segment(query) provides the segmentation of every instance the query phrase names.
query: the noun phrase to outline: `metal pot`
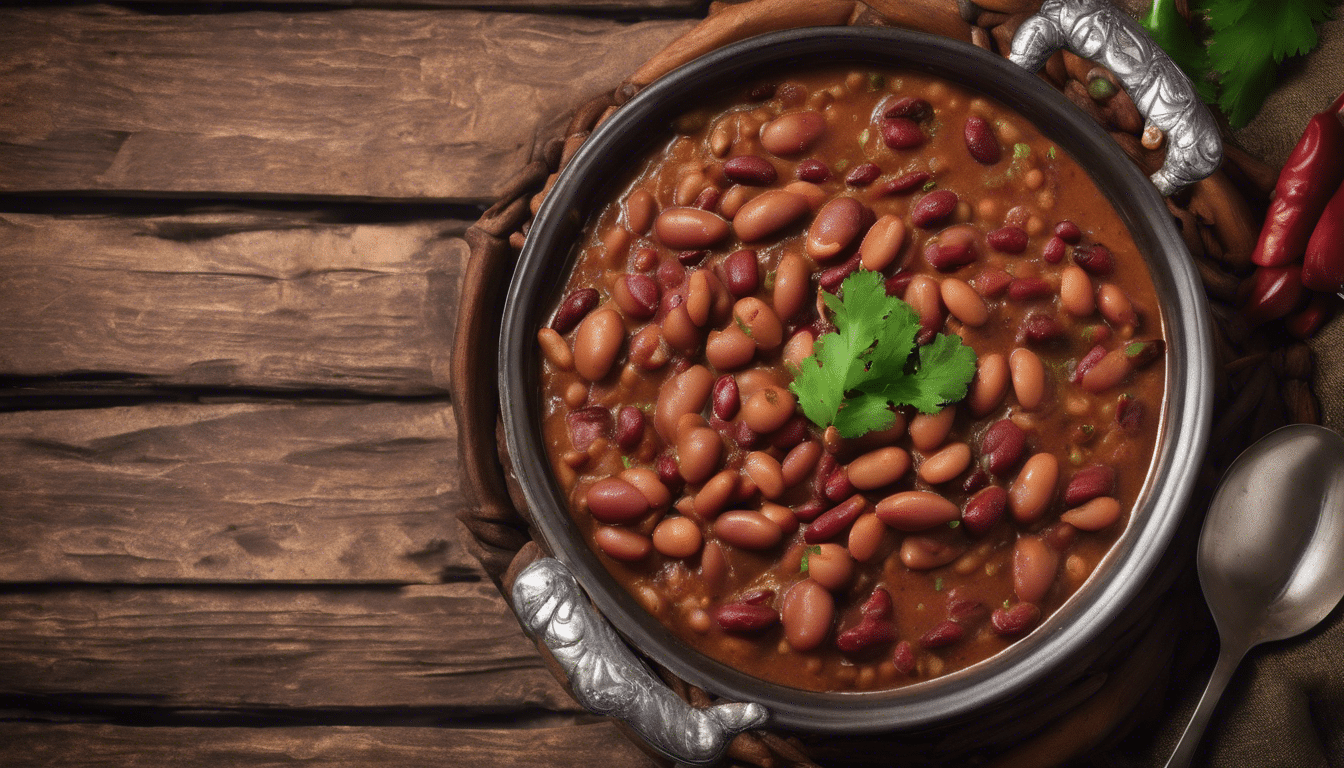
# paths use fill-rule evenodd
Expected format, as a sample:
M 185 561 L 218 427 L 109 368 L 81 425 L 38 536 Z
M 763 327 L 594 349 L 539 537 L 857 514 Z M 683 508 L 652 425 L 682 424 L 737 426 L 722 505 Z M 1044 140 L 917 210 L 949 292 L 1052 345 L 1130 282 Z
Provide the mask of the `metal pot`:
M 514 590 L 515 607 L 528 628 L 546 642 L 567 670 L 580 701 L 603 713 L 625 717 L 654 745 L 683 762 L 712 763 L 735 730 L 761 725 L 762 710 L 722 712 L 722 733 L 690 748 L 674 735 L 688 726 L 665 721 L 688 716 L 651 686 L 662 684 L 622 661 L 603 661 L 597 654 L 626 651 L 589 647 L 609 634 L 609 645 L 622 646 L 603 625 L 603 616 L 627 642 L 681 678 L 727 700 L 763 705 L 771 726 L 836 735 L 902 731 L 926 743 L 1003 744 L 1088 692 L 1079 680 L 1136 625 L 1151 603 L 1153 579 L 1182 518 L 1209 432 L 1212 401 L 1211 331 L 1201 283 L 1155 183 L 1168 192 L 1213 170 L 1220 152 L 1216 131 L 1209 140 L 1210 120 L 1197 119 L 1193 128 L 1168 124 L 1169 166 L 1148 180 L 1101 128 L 1031 71 L 965 43 L 919 33 L 885 28 L 812 28 L 765 35 L 715 51 L 656 81 L 613 114 L 583 145 L 549 192 L 531 228 L 506 299 L 499 353 L 499 393 L 509 453 L 537 534 L 560 564 Z M 1000 654 L 958 672 L 889 692 L 823 693 L 797 690 L 751 677 L 695 652 L 668 632 L 612 579 L 572 526 L 564 499 L 551 475 L 540 431 L 539 362 L 534 340 L 565 281 L 579 232 L 629 158 L 641 156 L 675 116 L 700 104 L 706 93 L 808 62 L 871 64 L 930 73 L 998 100 L 1038 125 L 1044 134 L 1079 160 L 1125 221 L 1150 268 L 1158 292 L 1169 351 L 1165 358 L 1167 389 L 1160 425 L 1158 453 L 1128 527 L 1085 585 L 1041 626 Z M 1080 4 L 1056 2 L 1022 27 L 1014 48 L 1017 60 L 1040 66 L 1061 34 L 1085 55 L 1101 60 L 1107 51 L 1086 50 L 1099 33 L 1081 28 Z M 1148 95 L 1133 89 L 1136 102 L 1154 124 L 1153 101 L 1170 95 L 1171 84 L 1159 83 Z M 601 615 L 570 614 L 588 608 L 578 593 L 563 594 L 564 569 L 572 572 Z M 617 690 L 590 692 L 594 663 L 609 678 L 619 667 Z M 1124 44 L 1152 46 L 1121 25 L 1112 35 Z M 1141 81 L 1157 70 L 1127 73 L 1112 63 L 1120 79 Z

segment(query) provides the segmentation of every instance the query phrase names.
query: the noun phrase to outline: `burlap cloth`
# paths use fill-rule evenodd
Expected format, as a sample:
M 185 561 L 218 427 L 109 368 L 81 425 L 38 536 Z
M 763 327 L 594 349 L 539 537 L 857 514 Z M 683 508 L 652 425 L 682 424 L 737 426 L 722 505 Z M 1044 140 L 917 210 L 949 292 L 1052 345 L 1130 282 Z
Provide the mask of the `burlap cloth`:
M 650 64 L 614 93 L 580 106 L 566 134 L 539 148 L 532 164 L 517 176 L 502 199 L 467 233 L 473 255 L 467 271 L 454 358 L 453 391 L 459 412 L 464 474 L 478 505 L 463 517 L 485 568 L 506 593 L 512 574 L 538 554 L 516 512 L 523 503 L 485 445 L 496 441 L 493 344 L 481 342 L 498 333 L 497 298 L 548 176 L 571 155 L 596 119 L 633 94 Z M 1150 632 L 1113 671 L 1107 686 L 1072 714 L 988 762 L 997 766 L 1087 765 L 1121 768 L 1163 765 L 1187 721 L 1213 666 L 1218 639 L 1189 567 L 1169 591 Z M 1344 765 L 1344 609 L 1336 609 L 1324 623 L 1304 636 L 1253 650 L 1230 686 L 1204 740 L 1196 765 L 1299 768 Z M 1285 421 L 1319 420 L 1338 431 L 1344 426 L 1344 318 L 1337 318 L 1310 341 L 1315 367 L 1304 346 L 1286 347 L 1282 338 L 1237 328 L 1235 318 L 1219 357 L 1226 373 L 1215 440 L 1202 486 L 1191 506 L 1193 515 L 1202 513 L 1219 470 L 1254 437 Z M 1344 85 L 1344 22 L 1323 24 L 1319 51 L 1289 65 L 1281 84 L 1249 127 L 1230 135 L 1245 151 L 1240 169 L 1229 168 L 1220 189 L 1237 191 L 1242 220 L 1240 239 L 1253 236 L 1271 180 L 1312 114 L 1328 104 Z M 952 0 L 869 0 L 865 13 L 882 12 L 877 21 L 966 37 L 985 47 L 995 46 L 983 29 L 965 27 L 956 8 L 969 19 L 989 10 Z M 783 735 L 765 732 L 739 737 L 728 757 L 733 764 L 806 766 L 814 759 L 844 765 L 843 754 L 808 755 L 802 744 Z M 827 17 L 833 1 L 771 0 L 808 24 L 874 23 L 872 19 Z M 1212 299 L 1220 286 L 1225 301 L 1246 269 L 1209 267 L 1220 248 L 1216 242 L 1200 261 Z M 1197 199 L 1176 210 L 1227 240 L 1237 238 L 1237 222 L 1210 224 Z M 674 689 L 698 707 L 709 703 L 707 694 L 669 677 Z M 1012 12 L 1032 3 L 1022 0 L 985 0 L 984 5 Z M 1143 12 L 1145 0 L 1116 0 L 1131 13 Z M 716 47 L 730 40 L 695 40 L 700 27 L 681 39 Z M 1308 377 L 1321 406 L 1305 386 Z M 1193 540 L 1197 518 L 1185 534 Z M 741 36 L 769 29 L 743 29 Z

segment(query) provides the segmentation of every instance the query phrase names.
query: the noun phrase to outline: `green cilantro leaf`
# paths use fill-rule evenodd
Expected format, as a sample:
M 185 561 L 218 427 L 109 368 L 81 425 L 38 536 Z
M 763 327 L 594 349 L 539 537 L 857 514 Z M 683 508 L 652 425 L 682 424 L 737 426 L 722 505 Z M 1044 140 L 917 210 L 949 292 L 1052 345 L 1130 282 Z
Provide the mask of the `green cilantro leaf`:
M 881 274 L 861 269 L 844 280 L 839 296 L 829 293 L 822 295 L 837 330 L 817 338 L 812 356 L 803 360 L 791 387 L 805 416 L 820 427 L 834 425 L 842 437 L 850 438 L 889 427 L 895 419 L 892 406 L 911 405 L 928 414 L 964 397 L 975 370 L 976 354 L 956 336 L 940 335 L 912 356 L 919 327 L 918 315 L 906 302 L 887 295 Z
M 809 555 L 814 554 L 820 554 L 823 548 L 819 545 L 813 545 L 804 548 L 800 563 L 800 573 L 807 573 L 809 570 Z

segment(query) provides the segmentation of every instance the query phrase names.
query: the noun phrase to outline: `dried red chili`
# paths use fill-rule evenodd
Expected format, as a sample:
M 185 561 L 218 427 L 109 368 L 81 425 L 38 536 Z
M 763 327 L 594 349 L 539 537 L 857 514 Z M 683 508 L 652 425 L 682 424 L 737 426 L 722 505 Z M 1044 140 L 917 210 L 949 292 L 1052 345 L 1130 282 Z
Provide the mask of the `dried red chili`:
M 1316 225 L 1306 247 L 1301 277 L 1304 286 L 1313 290 L 1329 293 L 1344 291 L 1344 187 L 1340 187 L 1329 200 Z
M 1305 292 L 1302 283 L 1302 269 L 1299 265 L 1293 264 L 1288 266 L 1272 267 L 1258 267 L 1251 279 L 1250 291 L 1243 309 L 1243 314 L 1250 323 L 1257 324 L 1284 317 L 1295 310 L 1302 302 Z
M 1280 173 L 1272 200 L 1252 258 L 1254 263 L 1261 266 L 1282 266 L 1297 262 L 1304 252 L 1314 227 L 1331 196 L 1344 180 L 1344 124 L 1340 120 L 1340 111 L 1344 104 L 1344 93 L 1329 108 L 1313 116 Z

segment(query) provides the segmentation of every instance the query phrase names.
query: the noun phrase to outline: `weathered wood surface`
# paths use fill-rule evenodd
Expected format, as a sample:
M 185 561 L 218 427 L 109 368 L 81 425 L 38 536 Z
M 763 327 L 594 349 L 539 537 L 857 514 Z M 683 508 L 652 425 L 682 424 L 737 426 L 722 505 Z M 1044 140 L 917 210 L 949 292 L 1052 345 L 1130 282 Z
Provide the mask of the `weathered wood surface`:
M 538 137 L 550 137 L 581 100 L 613 87 L 649 55 L 695 23 L 693 19 L 627 23 L 612 20 L 513 13 L 352 9 L 313 13 L 254 11 L 221 14 L 150 15 L 116 7 L 0 8 L 0 191 L 17 193 L 82 191 L 139 194 L 341 197 L 492 202 L 508 178 L 528 160 Z
M 275 728 L 143 728 L 101 725 L 38 725 L 0 722 L 0 743 L 6 744 L 7 766 L 67 766 L 75 756 L 79 766 L 119 768 L 250 768 L 293 766 L 308 768 L 379 768 L 442 766 L 509 766 L 515 768 L 590 768 L 601 765 L 617 768 L 651 768 L 657 764 L 622 737 L 613 724 L 603 722 L 564 727 L 505 729 L 311 727 Z
M 263 0 L 175 0 L 174 4 L 189 9 L 196 9 L 229 4 L 266 5 L 318 5 L 326 7 L 360 7 L 393 8 L 400 6 L 410 9 L 436 8 L 447 9 L 507 9 L 514 12 L 542 13 L 557 12 L 567 13 L 614 12 L 648 14 L 691 14 L 703 10 L 708 4 L 707 0 L 569 0 L 565 3 L 558 0 L 399 0 Z M 126 5 L 162 5 L 162 0 L 121 0 Z
M 171 387 L 336 390 L 384 395 L 440 394 L 448 391 L 448 365 L 460 280 L 469 249 L 459 236 L 468 223 L 450 220 L 381 224 L 353 224 L 324 221 L 320 214 L 236 211 L 182 215 L 69 217 L 0 212 L 0 375 L 33 377 L 94 374 L 102 388 Z
M 488 581 L 394 588 L 297 589 L 131 587 L 58 589 L 0 593 L 0 696 L 38 696 L 48 701 L 105 706 L 150 705 L 166 711 L 292 708 L 414 708 L 443 718 L 534 709 L 573 712 L 577 707 L 548 672 L 501 597 Z
M 413 401 L 345 404 L 297 403 L 178 404 L 0 414 L 0 582 L 353 581 L 428 583 L 484 576 L 478 563 L 466 551 L 456 514 L 466 502 L 459 475 L 456 422 L 446 402 Z

